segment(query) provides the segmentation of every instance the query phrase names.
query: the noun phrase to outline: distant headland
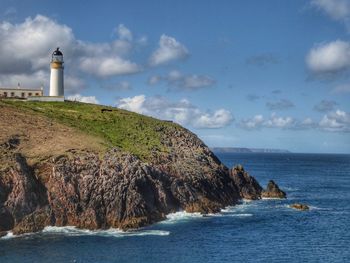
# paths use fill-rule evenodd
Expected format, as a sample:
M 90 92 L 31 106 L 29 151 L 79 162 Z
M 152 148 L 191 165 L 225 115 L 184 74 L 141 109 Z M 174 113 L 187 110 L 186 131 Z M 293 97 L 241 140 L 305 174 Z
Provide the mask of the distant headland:
M 211 150 L 215 153 L 291 153 L 289 150 L 281 149 L 261 148 L 253 148 L 235 147 L 212 147 Z

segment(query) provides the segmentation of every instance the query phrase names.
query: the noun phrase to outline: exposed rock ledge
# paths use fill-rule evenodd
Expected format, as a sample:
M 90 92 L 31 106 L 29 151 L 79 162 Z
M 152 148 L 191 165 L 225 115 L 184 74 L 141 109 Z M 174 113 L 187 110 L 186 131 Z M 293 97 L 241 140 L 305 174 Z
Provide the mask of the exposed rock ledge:
M 296 204 L 291 204 L 290 207 L 297 210 L 306 211 L 310 209 L 310 208 L 309 206 L 305 204 L 295 203 Z
M 286 193 L 280 189 L 276 183 L 272 180 L 270 180 L 265 191 L 264 189 L 261 194 L 262 197 L 265 198 L 286 198 Z
M 173 150 L 168 154 L 154 152 L 153 163 L 145 163 L 134 156 L 114 148 L 102 156 L 96 153 L 70 150 L 66 154 L 38 162 L 29 166 L 26 157 L 20 152 L 21 138 L 15 137 L 0 145 L 0 236 L 10 229 L 15 234 L 40 231 L 46 226 L 58 226 L 73 225 L 80 228 L 93 229 L 116 227 L 124 230 L 144 226 L 164 219 L 166 214 L 183 209 L 189 212 L 212 213 L 219 212 L 222 207 L 235 204 L 242 198 L 257 200 L 261 198 L 262 189 L 258 182 L 239 166 L 231 170 L 225 167 L 207 147 L 191 132 L 183 132 L 169 136 L 165 135 L 163 143 L 171 145 Z

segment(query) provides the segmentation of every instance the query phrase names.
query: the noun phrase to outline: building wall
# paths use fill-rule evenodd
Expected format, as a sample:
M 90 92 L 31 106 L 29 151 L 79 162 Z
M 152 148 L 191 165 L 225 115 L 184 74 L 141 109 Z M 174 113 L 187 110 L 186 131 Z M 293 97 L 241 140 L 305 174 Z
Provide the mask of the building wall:
M 64 102 L 65 100 L 66 99 L 62 96 L 39 96 L 35 97 L 30 97 L 29 96 L 28 101 L 33 101 L 50 102 Z
M 8 89 L 0 88 L 0 98 L 23 98 L 23 99 L 27 98 L 31 96 L 43 96 L 43 90 L 39 89 Z

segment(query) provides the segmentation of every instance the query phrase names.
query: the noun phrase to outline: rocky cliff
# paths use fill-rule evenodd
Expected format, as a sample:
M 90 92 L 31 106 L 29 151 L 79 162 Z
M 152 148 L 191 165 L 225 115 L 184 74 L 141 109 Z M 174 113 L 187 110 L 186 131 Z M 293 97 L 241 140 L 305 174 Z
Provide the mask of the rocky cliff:
M 190 212 L 214 213 L 226 206 L 236 204 L 241 198 L 256 199 L 261 198 L 262 189 L 255 179 L 247 174 L 241 166 L 230 170 L 222 164 L 203 142 L 194 134 L 176 124 L 147 119 L 135 124 L 131 121 L 129 125 L 137 125 L 124 132 L 134 140 L 134 145 L 128 144 L 124 141 L 108 140 L 97 131 L 90 133 L 79 126 L 67 124 L 67 119 L 78 112 L 82 123 L 91 124 L 85 120 L 91 116 L 78 111 L 79 107 L 90 107 L 77 104 L 68 104 L 69 110 L 65 104 L 40 104 L 21 102 L 0 102 L 2 121 L 0 125 L 0 232 L 12 230 L 16 234 L 39 231 L 50 225 L 58 226 L 73 225 L 80 228 L 95 229 L 112 227 L 126 229 L 141 227 L 164 219 L 167 213 L 183 210 Z M 135 114 L 113 109 L 113 117 L 108 116 L 97 106 L 92 106 L 96 113 L 92 123 L 96 123 L 100 118 L 112 118 L 106 124 L 98 127 L 103 131 L 108 130 L 111 125 L 125 125 L 117 121 L 139 118 Z M 133 129 L 153 133 L 157 141 L 150 137 L 140 142 L 139 138 L 130 133 Z M 60 116 L 62 109 L 72 113 L 65 118 L 58 119 L 47 114 L 48 110 L 57 112 L 54 116 Z M 150 149 L 140 154 L 139 148 Z

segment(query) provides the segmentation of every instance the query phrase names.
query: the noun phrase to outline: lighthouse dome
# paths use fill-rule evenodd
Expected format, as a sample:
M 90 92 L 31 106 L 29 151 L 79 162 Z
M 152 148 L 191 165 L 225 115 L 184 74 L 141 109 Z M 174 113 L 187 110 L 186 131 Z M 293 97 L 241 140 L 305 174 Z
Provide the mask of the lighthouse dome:
M 59 49 L 59 47 L 57 47 L 57 48 L 52 54 L 52 62 L 63 62 L 63 54 Z

